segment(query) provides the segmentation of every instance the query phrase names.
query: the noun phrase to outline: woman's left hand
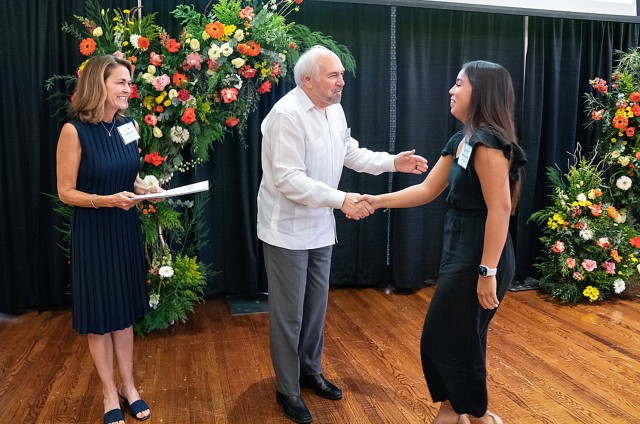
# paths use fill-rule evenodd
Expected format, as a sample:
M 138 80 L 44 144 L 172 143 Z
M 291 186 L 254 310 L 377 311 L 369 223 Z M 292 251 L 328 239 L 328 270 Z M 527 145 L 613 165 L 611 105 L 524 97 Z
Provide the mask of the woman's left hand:
M 499 302 L 496 291 L 497 284 L 495 276 L 491 276 L 487 277 L 479 276 L 477 286 L 477 294 L 479 303 L 483 309 L 493 309 L 499 307 Z

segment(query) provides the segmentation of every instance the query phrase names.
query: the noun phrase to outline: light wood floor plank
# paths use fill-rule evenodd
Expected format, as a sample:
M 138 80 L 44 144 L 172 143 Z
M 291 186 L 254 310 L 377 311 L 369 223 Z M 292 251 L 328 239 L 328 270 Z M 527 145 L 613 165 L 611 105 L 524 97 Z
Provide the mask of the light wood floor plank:
M 490 328 L 488 343 L 488 383 L 491 409 L 503 417 L 505 423 L 581 424 L 634 424 L 640 421 L 640 299 L 634 298 L 591 305 L 565 306 L 549 300 L 534 291 L 508 293 Z M 268 314 L 231 315 L 223 298 L 216 298 L 198 306 L 190 321 L 136 340 L 134 365 L 137 382 L 152 411 L 151 423 L 288 424 L 275 401 L 275 387 L 269 353 Z M 339 289 L 330 291 L 325 339 L 324 374 L 345 391 L 341 402 L 322 399 L 305 389 L 302 393 L 316 424 L 379 424 L 428 423 L 433 419 L 438 406 L 431 403 L 420 364 L 419 341 L 424 317 L 434 289 L 430 286 L 414 294 L 398 295 L 383 289 Z M 103 411 L 100 385 L 84 338 L 72 332 L 70 311 L 25 314 L 18 317 L 0 316 L 0 423 L 101 423 Z

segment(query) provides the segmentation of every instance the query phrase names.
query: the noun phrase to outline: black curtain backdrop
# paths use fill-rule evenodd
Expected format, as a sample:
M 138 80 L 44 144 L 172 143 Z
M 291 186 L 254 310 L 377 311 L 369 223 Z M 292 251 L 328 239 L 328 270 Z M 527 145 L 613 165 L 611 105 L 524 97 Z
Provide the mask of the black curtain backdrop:
M 524 198 L 511 230 L 516 240 L 517 278 L 536 275 L 532 265 L 539 253 L 539 230 L 526 222 L 531 213 L 545 205 L 547 191 L 544 168 L 558 162 L 563 167 L 578 141 L 584 146 L 593 146 L 593 133 L 585 128 L 582 95 L 589 89 L 588 80 L 594 76 L 609 77 L 613 51 L 639 45 L 639 25 L 530 17 L 526 63 L 524 43 L 525 18 L 515 16 L 305 0 L 300 12 L 288 18 L 331 36 L 348 47 L 359 63 L 356 76 L 348 75 L 342 103 L 355 138 L 367 148 L 397 152 L 414 147 L 433 164 L 448 137 L 458 128 L 448 111 L 448 91 L 465 60 L 484 59 L 499 62 L 511 72 L 517 90 L 522 143 L 529 156 Z M 55 226 L 61 224 L 46 194 L 55 194 L 55 148 L 62 122 L 44 88 L 44 81 L 52 75 L 73 73 L 81 60 L 77 41 L 60 30 L 62 23 L 84 15 L 84 0 L 0 2 L 0 53 L 5 58 L 0 74 L 4 87 L 0 108 L 3 118 L 0 127 L 0 196 L 4 204 L 1 209 L 0 312 L 15 313 L 31 309 L 43 310 L 69 307 L 68 265 L 57 244 L 63 243 Z M 203 261 L 220 274 L 210 277 L 207 295 L 238 294 L 249 296 L 268 290 L 263 268 L 261 247 L 255 235 L 256 197 L 261 175 L 259 124 L 274 103 L 293 86 L 285 81 L 266 96 L 249 123 L 245 145 L 232 137 L 215 146 L 210 162 L 180 179 L 211 181 L 210 200 L 205 217 L 210 243 L 200 252 Z M 378 212 L 366 220 L 353 222 L 338 214 L 338 243 L 335 247 L 331 280 L 333 285 L 420 287 L 426 279 L 437 279 L 444 209 L 443 197 L 431 205 L 414 209 Z M 417 183 L 422 177 L 401 174 L 370 176 L 345 170 L 340 188 L 349 191 L 379 193 Z M 143 0 L 145 13 L 158 12 L 157 22 L 175 35 L 178 25 L 169 13 L 180 0 Z M 103 8 L 132 8 L 137 2 L 104 0 Z M 209 0 L 191 1 L 201 11 Z

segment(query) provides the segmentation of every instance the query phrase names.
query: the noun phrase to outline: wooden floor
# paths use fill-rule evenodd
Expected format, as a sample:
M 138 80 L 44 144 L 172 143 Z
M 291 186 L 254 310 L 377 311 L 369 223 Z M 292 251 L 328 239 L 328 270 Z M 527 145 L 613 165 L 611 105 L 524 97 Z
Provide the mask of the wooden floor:
M 592 305 L 562 306 L 544 299 L 538 292 L 509 292 L 490 328 L 488 354 L 490 408 L 503 417 L 505 423 L 609 424 L 640 423 L 640 298 Z M 275 401 L 275 388 L 269 354 L 267 314 L 231 316 L 224 299 L 211 299 L 199 306 L 189 322 L 135 341 L 135 372 L 142 394 L 152 408 L 152 423 L 287 423 Z M 430 402 L 419 359 L 419 337 L 424 316 L 434 288 L 425 288 L 417 293 L 403 296 L 378 289 L 342 289 L 330 291 L 324 355 L 324 374 L 345 391 L 342 401 L 324 400 L 303 389 L 303 395 L 316 423 L 364 424 L 369 423 L 429 423 L 438 407 Z M 0 423 L 101 423 L 103 408 L 100 386 L 84 338 L 72 332 L 70 311 L 37 313 L 0 318 Z

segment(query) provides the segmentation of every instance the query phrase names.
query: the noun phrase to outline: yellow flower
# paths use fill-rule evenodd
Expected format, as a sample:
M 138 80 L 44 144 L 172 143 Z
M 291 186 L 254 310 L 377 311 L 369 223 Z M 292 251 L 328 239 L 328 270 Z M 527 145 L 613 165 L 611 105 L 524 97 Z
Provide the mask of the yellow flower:
M 583 295 L 588 298 L 590 302 L 592 302 L 598 299 L 600 295 L 599 290 L 596 288 L 592 286 L 587 286 L 583 291 Z
M 173 102 L 169 99 L 168 99 L 163 102 L 163 106 L 167 107 L 171 105 L 172 103 Z
M 146 109 L 151 110 L 154 108 L 155 104 L 154 105 L 154 100 L 152 96 L 146 96 L 143 101 L 143 105 Z
M 235 25 L 231 24 L 232 25 L 225 25 L 224 27 L 224 31 L 225 37 L 229 37 L 234 34 L 237 28 Z

